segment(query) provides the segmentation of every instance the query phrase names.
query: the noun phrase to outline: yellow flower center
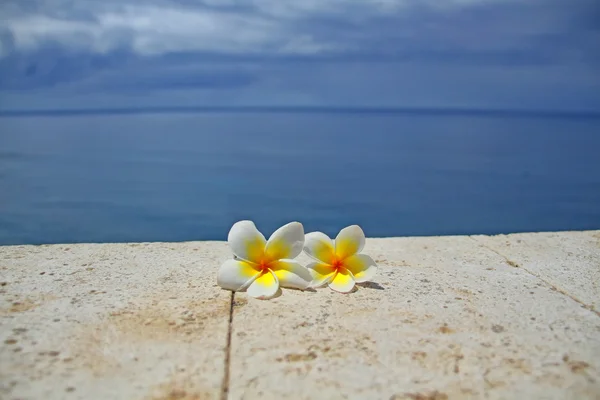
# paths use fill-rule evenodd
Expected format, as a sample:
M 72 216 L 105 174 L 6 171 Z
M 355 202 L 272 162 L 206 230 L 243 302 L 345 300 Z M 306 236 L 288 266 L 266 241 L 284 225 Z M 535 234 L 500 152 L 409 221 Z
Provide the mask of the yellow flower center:
M 343 260 L 339 259 L 338 257 L 334 256 L 332 259 L 331 265 L 334 269 L 339 270 L 342 266 L 343 268 Z
M 260 263 L 258 265 L 261 271 L 265 271 L 269 266 L 269 262 L 267 260 L 263 259 L 261 259 Z

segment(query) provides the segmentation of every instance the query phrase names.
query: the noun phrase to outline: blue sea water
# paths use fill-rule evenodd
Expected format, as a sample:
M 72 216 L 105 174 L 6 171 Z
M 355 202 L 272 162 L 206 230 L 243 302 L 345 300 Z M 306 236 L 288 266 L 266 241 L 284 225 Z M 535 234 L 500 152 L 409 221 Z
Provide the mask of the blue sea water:
M 306 231 L 320 230 L 332 235 L 348 224 L 358 224 L 372 237 L 409 235 L 486 234 L 532 231 L 600 229 L 600 118 L 427 113 L 228 112 L 180 113 L 137 114 L 121 114 L 0 117 L 0 244 L 151 241 L 224 240 L 231 225 L 239 219 L 253 219 L 266 236 L 283 223 L 296 220 L 303 222 Z

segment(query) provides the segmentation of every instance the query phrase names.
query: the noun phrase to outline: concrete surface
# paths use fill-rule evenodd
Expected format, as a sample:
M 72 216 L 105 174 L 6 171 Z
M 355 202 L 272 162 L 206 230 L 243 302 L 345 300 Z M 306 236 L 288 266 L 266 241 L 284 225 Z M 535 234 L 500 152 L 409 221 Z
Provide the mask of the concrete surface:
M 491 236 L 473 236 L 473 238 L 507 259 L 510 264 L 525 270 L 592 309 L 600 312 L 600 253 L 598 249 L 600 241 L 600 233 L 578 232 L 558 233 L 519 234 Z
M 344 399 L 448 400 L 457 399 L 600 399 L 600 318 L 599 311 L 600 231 L 494 236 L 368 239 L 364 252 L 375 258 L 381 267 L 374 283 L 364 284 L 347 296 L 325 288 L 307 292 L 284 290 L 282 297 L 267 301 L 253 300 L 243 293 L 232 295 L 216 286 L 216 270 L 231 255 L 224 242 L 32 246 L 0 246 L 0 399 Z
M 219 399 L 224 378 L 231 295 L 215 285 L 216 267 L 230 254 L 224 243 L 186 243 L 182 244 L 121 244 L 0 247 L 0 391 L 0 399 L 211 399 Z

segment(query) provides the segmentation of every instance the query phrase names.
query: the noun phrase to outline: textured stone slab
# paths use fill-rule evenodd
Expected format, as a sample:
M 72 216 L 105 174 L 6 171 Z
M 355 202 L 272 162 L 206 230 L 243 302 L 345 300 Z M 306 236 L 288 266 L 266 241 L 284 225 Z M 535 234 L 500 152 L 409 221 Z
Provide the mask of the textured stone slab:
M 512 265 L 522 268 L 537 276 L 586 305 L 595 310 L 600 312 L 600 231 L 588 231 L 586 232 L 570 232 L 502 235 L 494 236 L 474 236 L 473 238 L 507 258 Z
M 436 238 L 368 239 L 365 252 L 377 259 L 381 267 L 377 282 L 363 287 L 348 295 L 335 293 L 326 288 L 312 293 L 286 290 L 282 297 L 269 301 L 250 300 L 245 294 L 236 294 L 232 330 L 229 395 L 233 399 L 471 399 L 600 399 L 600 317 L 523 269 L 513 267 L 502 257 L 470 237 L 441 237 Z M 579 244 L 571 251 L 587 254 L 594 252 L 592 244 Z M 581 258 L 573 257 L 569 266 L 575 270 L 582 267 Z M 561 263 L 560 253 L 556 253 L 553 266 Z M 563 239 L 578 242 L 566 232 Z
M 519 236 L 521 248 L 513 257 L 495 244 L 499 237 L 461 237 L 369 239 L 365 251 L 379 261 L 380 273 L 374 284 L 369 284 L 346 296 L 323 289 L 312 292 L 284 291 L 283 296 L 271 301 L 249 300 L 245 294 L 236 294 L 229 353 L 227 347 L 231 295 L 215 286 L 217 267 L 231 255 L 225 243 L 68 245 L 0 247 L 0 399 L 217 399 L 225 392 L 230 399 L 475 399 L 600 399 L 600 317 L 577 301 L 594 304 L 596 287 L 578 275 L 593 277 L 599 232 L 571 232 L 554 234 L 527 234 Z M 572 266 L 557 276 L 558 265 Z
M 224 374 L 231 295 L 216 286 L 215 277 L 220 261 L 230 255 L 225 243 L 158 244 L 121 244 L 0 247 L 0 398 L 7 399 L 216 399 L 220 397 Z

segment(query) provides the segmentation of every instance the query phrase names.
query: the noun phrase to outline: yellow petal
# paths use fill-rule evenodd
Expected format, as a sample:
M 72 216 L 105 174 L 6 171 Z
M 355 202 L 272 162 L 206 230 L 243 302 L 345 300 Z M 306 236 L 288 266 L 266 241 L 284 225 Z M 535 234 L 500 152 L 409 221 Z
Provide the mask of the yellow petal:
M 259 277 L 254 280 L 247 290 L 248 295 L 255 298 L 260 299 L 269 299 L 275 296 L 279 289 L 279 283 L 277 279 L 273 273 L 269 270 L 265 270 Z
M 265 250 L 266 261 L 271 261 L 283 259 L 292 259 L 298 256 L 302 251 L 304 243 L 304 229 L 302 224 L 298 222 L 292 222 L 281 227 L 274 232 L 266 243 Z
M 252 221 L 239 221 L 232 226 L 228 236 L 228 242 L 235 256 L 244 260 L 256 263 L 260 263 L 263 257 L 266 241 L 264 237 L 257 229 Z
M 235 260 L 231 259 L 224 262 L 218 272 L 217 277 L 217 284 L 224 289 L 235 291 L 244 291 L 259 275 L 261 272 L 250 263 L 240 260 Z
M 321 232 L 312 232 L 307 234 L 305 238 L 304 249 L 305 253 L 315 260 L 320 261 L 324 263 L 331 263 L 334 253 L 334 245 L 332 240 L 325 234 Z
M 332 290 L 343 293 L 347 293 L 351 291 L 355 286 L 355 282 L 350 272 L 344 268 L 340 268 L 337 273 L 333 279 L 329 284 L 329 286 Z
M 372 279 L 375 275 L 377 271 L 377 267 L 375 262 L 370 256 L 363 254 L 356 254 L 347 258 L 343 262 L 344 267 L 348 269 L 352 274 L 354 278 L 355 282 L 359 283 L 368 281 Z
M 341 230 L 335 240 L 335 253 L 338 258 L 342 260 L 359 252 L 363 249 L 366 240 L 363 230 L 357 225 L 352 225 Z
M 310 284 L 312 279 L 311 275 L 307 269 L 296 261 L 283 259 L 275 262 L 269 265 L 269 267 L 275 274 L 281 287 L 301 289 L 306 289 Z
M 316 262 L 310 264 L 306 267 L 311 275 L 312 279 L 310 287 L 318 287 L 323 286 L 331 282 L 335 275 L 336 270 L 330 265 Z

